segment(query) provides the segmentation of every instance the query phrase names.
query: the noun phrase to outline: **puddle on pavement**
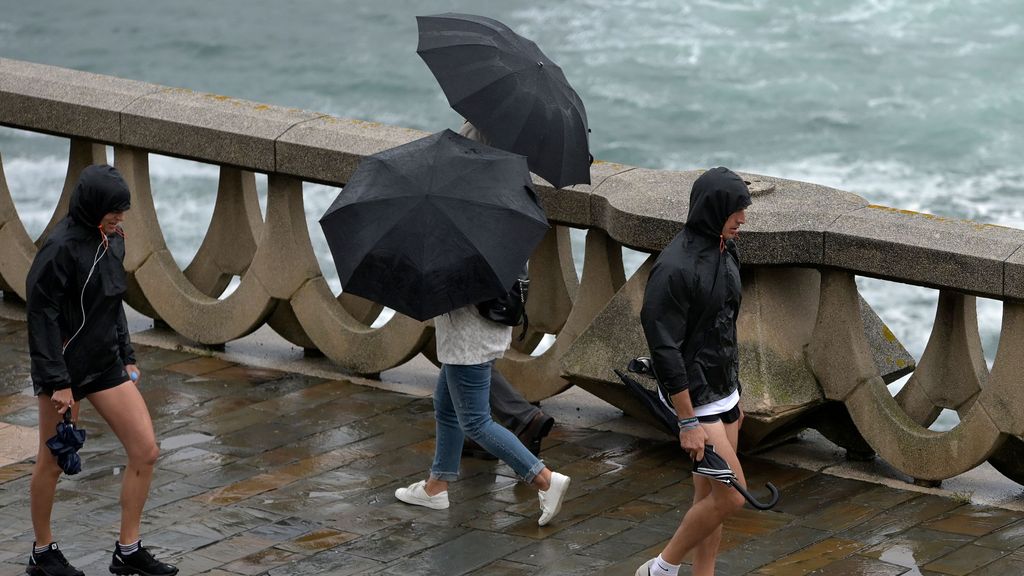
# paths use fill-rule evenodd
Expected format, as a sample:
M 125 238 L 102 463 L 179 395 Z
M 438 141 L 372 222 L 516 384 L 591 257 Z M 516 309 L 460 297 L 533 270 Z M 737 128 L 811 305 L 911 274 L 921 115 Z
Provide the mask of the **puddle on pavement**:
M 913 567 L 917 565 L 912 548 L 905 546 L 897 545 L 883 551 L 879 557 L 881 561 L 902 566 Z
M 205 443 L 211 441 L 214 437 L 210 435 L 202 433 L 189 433 L 160 439 L 160 450 L 172 450 L 197 444 Z

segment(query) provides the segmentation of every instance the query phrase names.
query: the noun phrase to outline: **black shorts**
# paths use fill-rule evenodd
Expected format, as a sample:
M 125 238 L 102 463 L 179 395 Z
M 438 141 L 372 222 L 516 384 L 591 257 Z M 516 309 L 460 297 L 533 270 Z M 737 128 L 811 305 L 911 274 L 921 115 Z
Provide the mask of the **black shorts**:
M 725 424 L 730 424 L 739 420 L 741 413 L 739 403 L 731 409 L 725 412 L 703 416 L 698 416 L 698 420 L 703 423 L 713 423 L 720 420 Z
M 91 381 L 84 385 L 78 386 L 73 385 L 71 388 L 74 400 L 77 402 L 91 394 L 104 390 L 110 389 L 131 380 L 122 362 L 119 360 L 101 374 Z M 44 394 L 51 397 L 54 391 L 34 384 L 34 392 L 36 396 Z

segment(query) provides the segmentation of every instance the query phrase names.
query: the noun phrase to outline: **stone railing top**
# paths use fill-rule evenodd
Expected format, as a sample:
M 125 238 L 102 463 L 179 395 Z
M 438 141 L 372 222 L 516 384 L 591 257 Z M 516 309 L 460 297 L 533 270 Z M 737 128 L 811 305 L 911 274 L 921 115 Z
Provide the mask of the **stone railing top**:
M 304 180 L 343 185 L 364 156 L 423 137 L 425 132 L 246 101 L 233 98 L 39 64 L 0 58 L 0 125 L 137 148 L 209 163 L 231 165 L 258 172 L 287 174 Z M 740 243 L 745 263 L 761 265 L 827 266 L 901 282 L 956 290 L 999 299 L 1024 299 L 1024 231 L 872 205 L 859 196 L 824 186 L 745 173 L 755 198 Z M 538 178 L 537 189 L 551 221 L 571 226 L 602 228 L 623 245 L 646 251 L 659 251 L 681 227 L 688 209 L 688 190 L 700 171 L 677 172 L 645 169 L 598 161 L 592 167 L 592 184 L 555 190 Z

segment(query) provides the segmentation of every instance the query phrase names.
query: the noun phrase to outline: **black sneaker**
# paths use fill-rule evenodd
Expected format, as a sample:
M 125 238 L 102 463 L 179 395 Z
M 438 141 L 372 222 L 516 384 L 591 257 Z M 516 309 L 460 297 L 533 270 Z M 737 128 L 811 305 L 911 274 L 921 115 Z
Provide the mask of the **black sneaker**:
M 37 554 L 33 551 L 26 567 L 26 573 L 35 576 L 84 576 L 83 572 L 79 570 L 69 563 L 58 548 L 57 544 L 54 541 L 45 552 Z
M 178 568 L 156 560 L 149 551 L 140 545 L 137 551 L 128 555 L 122 555 L 116 542 L 109 571 L 113 574 L 118 575 L 165 576 L 173 576 L 178 573 Z

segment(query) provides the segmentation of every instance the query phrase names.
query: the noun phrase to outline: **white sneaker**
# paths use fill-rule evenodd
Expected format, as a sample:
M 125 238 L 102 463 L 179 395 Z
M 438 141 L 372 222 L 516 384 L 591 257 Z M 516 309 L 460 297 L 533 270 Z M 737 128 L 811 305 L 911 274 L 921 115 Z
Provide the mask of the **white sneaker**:
M 403 487 L 396 489 L 395 494 L 396 498 L 404 502 L 409 504 L 427 507 L 433 509 L 445 509 L 449 508 L 449 503 L 448 492 L 444 491 L 432 496 L 428 495 L 425 490 L 426 481 L 422 480 L 407 487 Z
M 571 478 L 556 472 L 552 472 L 551 475 L 549 489 L 545 491 L 538 491 L 538 495 L 542 514 L 538 520 L 538 525 L 543 526 L 547 524 L 553 517 L 559 513 L 565 496 L 570 484 Z
M 639 567 L 635 572 L 635 576 L 651 576 L 651 567 L 656 559 L 650 559 Z

